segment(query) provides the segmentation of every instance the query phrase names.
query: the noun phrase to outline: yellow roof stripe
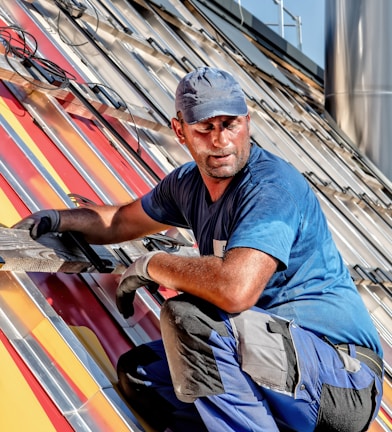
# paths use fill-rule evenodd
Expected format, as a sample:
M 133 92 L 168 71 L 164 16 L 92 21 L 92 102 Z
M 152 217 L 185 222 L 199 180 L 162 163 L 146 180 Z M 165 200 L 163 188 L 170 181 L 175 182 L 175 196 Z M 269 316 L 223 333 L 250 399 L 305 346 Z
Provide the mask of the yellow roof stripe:
M 0 211 L 0 224 L 4 225 L 7 227 L 9 227 L 16 223 L 21 218 L 19 214 L 16 210 L 14 206 L 8 198 L 2 189 L 0 189 L 0 204 L 1 202 Z
M 18 120 L 17 118 L 9 108 L 2 98 L 0 97 L 2 109 L 2 115 L 12 128 L 17 132 L 19 136 L 25 143 L 40 162 L 53 178 L 56 182 L 66 193 L 71 193 L 61 178 L 50 164 L 44 155 Z
M 10 355 L 4 345 L 0 342 L 0 362 L 6 373 L 2 373 L 0 379 L 1 386 L 0 397 L 1 414 L 0 419 L 0 430 L 7 431 L 26 431 L 55 432 L 57 431 L 46 414 L 43 408 Z M 23 407 L 23 414 L 21 415 L 20 407 Z

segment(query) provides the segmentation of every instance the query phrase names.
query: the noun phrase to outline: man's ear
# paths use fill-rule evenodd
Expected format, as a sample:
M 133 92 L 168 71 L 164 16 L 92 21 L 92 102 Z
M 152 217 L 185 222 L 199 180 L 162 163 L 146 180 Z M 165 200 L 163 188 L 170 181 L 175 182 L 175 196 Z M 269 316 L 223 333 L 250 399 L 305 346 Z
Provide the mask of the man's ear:
M 176 118 L 172 118 L 171 122 L 171 126 L 178 139 L 181 144 L 185 144 L 185 138 L 183 133 L 183 129 L 180 121 Z

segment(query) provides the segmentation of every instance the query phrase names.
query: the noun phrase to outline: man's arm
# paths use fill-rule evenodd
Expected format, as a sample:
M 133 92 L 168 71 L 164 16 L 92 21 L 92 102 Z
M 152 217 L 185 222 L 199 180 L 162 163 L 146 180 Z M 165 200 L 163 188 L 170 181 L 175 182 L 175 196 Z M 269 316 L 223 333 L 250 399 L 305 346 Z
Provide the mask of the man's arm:
M 278 261 L 269 255 L 257 250 L 249 248 L 236 248 L 227 252 L 223 259 L 214 256 L 202 257 L 183 257 L 160 253 L 152 256 L 148 264 L 148 274 L 155 282 L 166 287 L 194 295 L 212 303 L 229 313 L 236 313 L 247 309 L 255 304 L 269 280 L 277 269 Z
M 120 206 L 112 206 L 108 205 L 100 206 L 94 206 L 72 209 L 58 210 L 59 221 L 56 220 L 55 227 L 51 226 L 43 232 L 54 231 L 62 232 L 67 231 L 74 231 L 82 233 L 87 241 L 92 244 L 108 244 L 121 242 L 141 237 L 167 229 L 169 227 L 158 222 L 149 217 L 143 210 L 140 199 Z M 41 214 L 45 215 L 45 211 L 36 212 L 37 217 L 34 220 L 34 214 L 17 223 L 14 227 L 32 230 L 32 224 L 36 224 L 40 223 Z M 48 211 L 55 215 L 56 211 Z
M 278 265 L 278 261 L 269 255 L 257 250 L 249 248 L 236 248 L 227 252 L 223 259 L 214 256 L 194 257 L 186 257 L 164 253 L 154 254 L 146 265 L 146 276 L 150 279 L 165 287 L 195 295 L 214 304 L 227 312 L 232 313 L 240 312 L 247 309 L 255 304 Z M 167 229 L 170 227 L 157 222 L 148 216 L 143 209 L 140 200 L 121 206 L 93 206 L 84 208 L 59 210 L 60 222 L 57 230 L 61 232 L 66 231 L 76 231 L 82 233 L 87 241 L 92 244 L 104 244 L 117 243 L 138 238 Z

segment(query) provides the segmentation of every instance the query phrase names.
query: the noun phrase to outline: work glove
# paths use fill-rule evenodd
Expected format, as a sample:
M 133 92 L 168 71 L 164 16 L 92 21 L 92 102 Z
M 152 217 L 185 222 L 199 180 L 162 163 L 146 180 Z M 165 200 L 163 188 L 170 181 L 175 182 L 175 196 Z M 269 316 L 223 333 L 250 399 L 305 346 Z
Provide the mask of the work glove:
M 152 294 L 156 293 L 159 287 L 157 283 L 151 280 L 147 270 L 148 264 L 151 258 L 158 253 L 167 253 L 161 250 L 160 250 L 147 253 L 132 263 L 122 275 L 116 291 L 116 304 L 118 309 L 125 319 L 128 318 L 134 314 L 134 308 L 133 304 L 136 292 L 139 287 L 146 286 Z
M 46 233 L 51 232 L 55 232 L 58 230 L 60 223 L 60 215 L 58 211 L 50 209 L 52 210 L 41 210 L 31 214 L 14 225 L 12 228 L 17 229 L 24 229 L 30 231 L 30 235 L 34 240 Z

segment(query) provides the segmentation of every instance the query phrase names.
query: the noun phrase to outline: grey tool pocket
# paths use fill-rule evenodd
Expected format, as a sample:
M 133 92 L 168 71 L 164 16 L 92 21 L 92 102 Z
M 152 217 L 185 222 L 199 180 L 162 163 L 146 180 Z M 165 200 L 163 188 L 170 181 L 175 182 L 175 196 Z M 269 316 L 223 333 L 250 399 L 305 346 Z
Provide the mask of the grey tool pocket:
M 285 392 L 288 372 L 288 361 L 282 334 L 274 330 L 275 318 L 270 315 L 251 310 L 249 310 L 230 318 L 235 337 L 237 337 L 239 358 L 242 370 L 246 372 L 258 385 Z

